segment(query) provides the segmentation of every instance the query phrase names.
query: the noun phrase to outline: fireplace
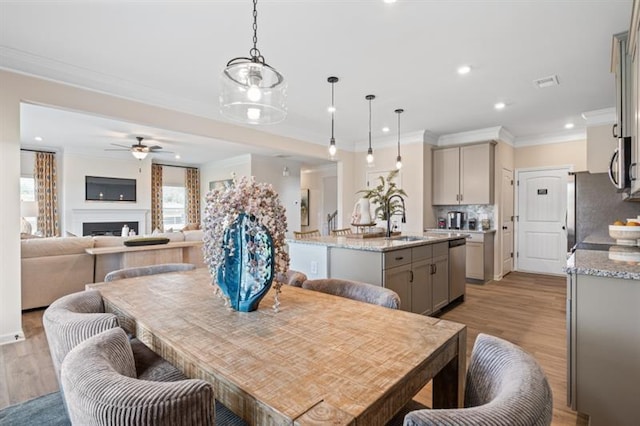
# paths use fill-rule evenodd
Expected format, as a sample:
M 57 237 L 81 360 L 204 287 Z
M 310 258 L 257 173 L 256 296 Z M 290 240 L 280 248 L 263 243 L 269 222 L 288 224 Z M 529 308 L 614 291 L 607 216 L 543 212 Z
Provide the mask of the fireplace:
M 100 235 L 115 236 L 121 236 L 122 229 L 124 225 L 128 225 L 129 229 L 135 231 L 136 235 L 138 234 L 138 230 L 139 222 L 86 222 L 82 224 L 82 236 L 96 236 Z
M 122 227 L 126 223 L 130 229 L 134 229 L 137 235 L 143 235 L 150 232 L 148 228 L 150 210 L 143 209 L 72 209 L 71 219 L 71 223 L 67 225 L 69 231 L 76 235 L 91 235 L 91 231 L 86 231 L 85 224 L 89 225 L 103 223 L 109 225 L 95 230 L 98 232 L 110 232 L 120 237 Z M 130 223 L 133 222 L 134 226 Z

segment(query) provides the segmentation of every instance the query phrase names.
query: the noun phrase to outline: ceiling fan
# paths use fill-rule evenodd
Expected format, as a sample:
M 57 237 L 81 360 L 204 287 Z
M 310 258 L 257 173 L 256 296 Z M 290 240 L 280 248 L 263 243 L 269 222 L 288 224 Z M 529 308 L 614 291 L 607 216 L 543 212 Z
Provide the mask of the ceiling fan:
M 164 151 L 162 147 L 158 145 L 149 146 L 142 143 L 145 138 L 138 136 L 136 138 L 138 142 L 129 146 L 113 143 L 111 145 L 117 146 L 122 148 L 115 148 L 105 149 L 105 151 L 130 151 L 133 156 L 137 159 L 142 160 L 146 158 L 149 153 L 173 153 L 170 151 Z

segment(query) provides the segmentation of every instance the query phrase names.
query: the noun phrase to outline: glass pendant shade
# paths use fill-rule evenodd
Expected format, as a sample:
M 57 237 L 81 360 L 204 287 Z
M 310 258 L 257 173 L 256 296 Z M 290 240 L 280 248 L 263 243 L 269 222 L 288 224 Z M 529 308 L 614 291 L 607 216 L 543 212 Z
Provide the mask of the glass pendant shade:
M 138 150 L 134 150 L 133 152 L 132 150 L 132 154 L 136 159 L 143 160 L 147 157 L 148 153 L 148 152 Z
M 332 139 L 330 143 L 329 149 L 329 153 L 331 157 L 334 157 L 336 155 L 337 151 L 337 149 L 335 143 L 335 139 Z
M 223 116 L 234 121 L 253 124 L 273 124 L 283 121 L 287 116 L 286 99 L 286 91 L 287 85 L 282 75 L 268 65 L 254 62 L 246 58 L 238 58 L 228 64 L 221 76 L 221 84 L 220 105 Z
M 397 169 L 401 169 L 402 167 L 402 161 L 401 156 L 397 156 L 396 161 L 396 167 Z
M 273 124 L 283 121 L 287 115 L 286 100 L 286 93 L 287 85 L 282 75 L 275 69 L 268 65 L 257 47 L 257 0 L 253 0 L 253 47 L 249 50 L 250 57 L 237 57 L 229 61 L 220 78 L 221 87 L 219 100 L 222 115 L 231 120 L 243 123 L 256 124 Z

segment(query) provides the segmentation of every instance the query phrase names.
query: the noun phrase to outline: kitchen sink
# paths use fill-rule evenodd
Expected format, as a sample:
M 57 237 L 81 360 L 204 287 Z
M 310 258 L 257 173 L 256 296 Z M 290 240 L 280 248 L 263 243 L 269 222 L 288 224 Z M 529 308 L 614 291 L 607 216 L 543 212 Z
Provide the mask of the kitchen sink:
M 426 238 L 418 236 L 399 236 L 397 237 L 393 237 L 390 239 L 397 241 L 405 241 L 409 242 L 414 241 L 421 241 L 426 239 Z

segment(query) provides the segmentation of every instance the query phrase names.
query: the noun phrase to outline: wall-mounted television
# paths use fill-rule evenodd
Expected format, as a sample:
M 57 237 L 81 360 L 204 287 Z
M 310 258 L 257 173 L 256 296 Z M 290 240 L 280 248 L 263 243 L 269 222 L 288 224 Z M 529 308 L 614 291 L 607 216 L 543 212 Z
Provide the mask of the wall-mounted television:
M 85 201 L 99 201 L 136 202 L 136 179 L 85 176 Z

